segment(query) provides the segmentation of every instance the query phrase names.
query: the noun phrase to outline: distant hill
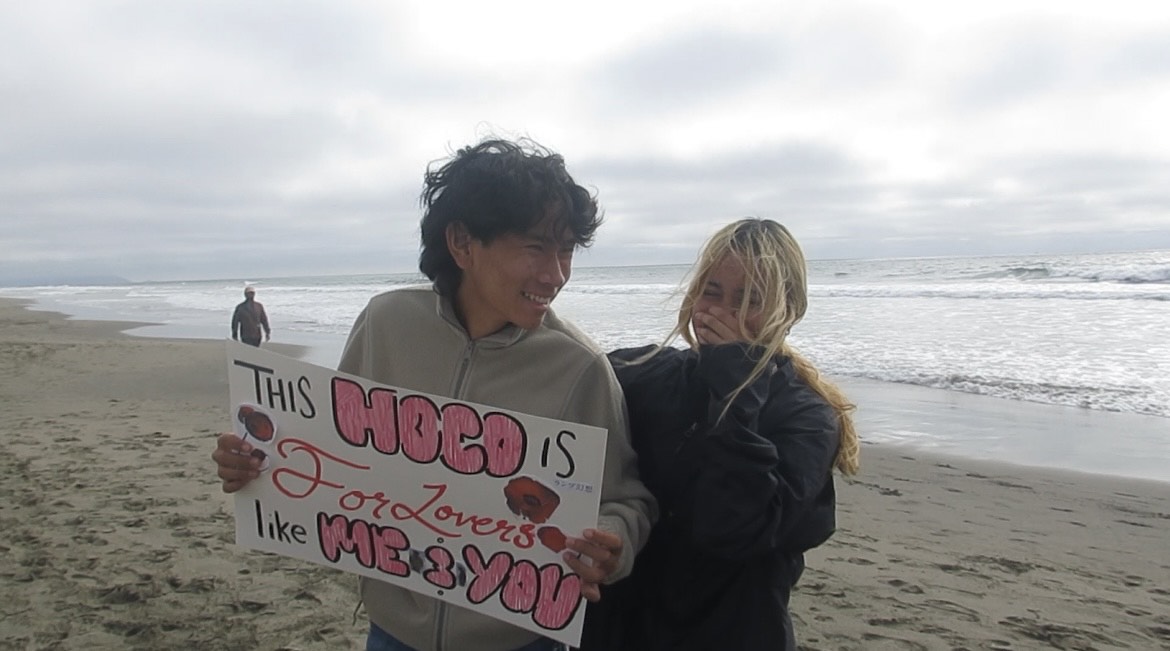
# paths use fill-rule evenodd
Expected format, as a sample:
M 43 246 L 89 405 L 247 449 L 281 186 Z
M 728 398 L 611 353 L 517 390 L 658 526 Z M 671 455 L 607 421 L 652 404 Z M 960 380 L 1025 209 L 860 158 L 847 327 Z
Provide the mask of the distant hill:
M 78 286 L 121 286 L 133 284 L 130 280 L 119 276 L 99 275 L 82 275 L 78 276 L 62 275 L 43 275 L 39 276 L 11 277 L 0 276 L 0 287 L 57 286 L 61 285 Z

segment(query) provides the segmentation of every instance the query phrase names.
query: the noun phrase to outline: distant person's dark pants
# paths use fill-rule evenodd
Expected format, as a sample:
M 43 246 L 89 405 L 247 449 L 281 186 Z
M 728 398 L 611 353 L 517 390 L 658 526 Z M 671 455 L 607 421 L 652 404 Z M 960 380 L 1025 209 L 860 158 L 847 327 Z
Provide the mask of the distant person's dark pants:
M 241 340 L 245 343 L 252 346 L 259 347 L 261 343 L 261 337 L 259 336 L 252 338 L 241 336 Z
M 371 623 L 366 646 L 366 651 L 415 651 L 412 647 L 407 646 L 379 627 Z M 567 648 L 562 644 L 546 638 L 541 638 L 515 651 L 562 651 Z

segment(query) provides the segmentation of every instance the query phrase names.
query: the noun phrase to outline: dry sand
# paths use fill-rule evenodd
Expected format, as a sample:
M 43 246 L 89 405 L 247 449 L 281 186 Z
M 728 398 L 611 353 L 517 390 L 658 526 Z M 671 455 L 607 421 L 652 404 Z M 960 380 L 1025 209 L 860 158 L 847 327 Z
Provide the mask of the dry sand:
M 218 342 L 135 338 L 116 334 L 124 324 L 62 320 L 57 314 L 20 310 L 15 300 L 0 301 L 0 619 L 0 649 L 363 649 L 365 617 L 352 615 L 358 601 L 353 577 L 298 561 L 235 548 L 231 501 L 219 491 L 210 456 L 217 431 L 227 428 L 226 353 Z
M 220 494 L 209 457 L 217 430 L 227 427 L 225 354 L 218 342 L 135 338 L 118 334 L 124 323 L 67 321 L 52 313 L 24 311 L 19 302 L 0 298 L 0 649 L 361 649 L 366 625 L 351 576 L 302 562 L 235 548 L 229 498 Z M 1170 485 L 930 456 L 890 446 L 865 446 L 862 476 L 839 485 L 839 533 L 812 554 L 791 606 L 802 646 L 810 650 L 1109 649 L 1170 650 Z

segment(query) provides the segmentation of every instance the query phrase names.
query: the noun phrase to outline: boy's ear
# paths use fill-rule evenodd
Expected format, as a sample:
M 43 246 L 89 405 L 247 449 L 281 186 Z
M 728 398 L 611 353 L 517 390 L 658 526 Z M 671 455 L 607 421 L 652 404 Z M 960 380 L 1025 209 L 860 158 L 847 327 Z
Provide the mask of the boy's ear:
M 471 262 L 471 248 L 473 237 L 462 222 L 451 222 L 446 228 L 445 233 L 446 242 L 449 252 L 457 265 L 462 270 L 467 269 Z

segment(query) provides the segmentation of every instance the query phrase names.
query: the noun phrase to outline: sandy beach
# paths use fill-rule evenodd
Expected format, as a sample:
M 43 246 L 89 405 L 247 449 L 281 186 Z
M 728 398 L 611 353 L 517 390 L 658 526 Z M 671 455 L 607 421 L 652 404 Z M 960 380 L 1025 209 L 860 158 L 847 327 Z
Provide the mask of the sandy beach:
M 231 500 L 220 492 L 209 457 L 217 431 L 228 428 L 225 351 L 216 341 L 142 338 L 118 334 L 129 324 L 67 320 L 54 313 L 27 311 L 19 300 L 0 301 L 0 649 L 363 649 L 366 616 L 358 608 L 355 578 L 330 569 L 235 547 Z M 791 605 L 799 639 L 806 650 L 1115 649 L 1170 650 L 1170 484 L 936 456 L 888 445 L 865 445 L 861 476 L 839 483 L 839 533 L 812 554 Z M 937 406 L 937 428 L 969 405 L 961 400 Z M 886 400 L 898 401 L 898 388 L 886 388 Z M 298 349 L 273 347 L 294 356 Z

